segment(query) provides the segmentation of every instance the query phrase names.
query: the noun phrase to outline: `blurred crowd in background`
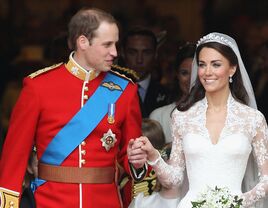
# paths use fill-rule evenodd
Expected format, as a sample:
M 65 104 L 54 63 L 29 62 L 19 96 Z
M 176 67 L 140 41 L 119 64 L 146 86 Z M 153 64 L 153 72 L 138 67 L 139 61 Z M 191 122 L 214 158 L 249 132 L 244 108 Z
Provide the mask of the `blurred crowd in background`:
M 100 0 L 96 1 L 74 0 L 61 0 L 56 2 L 51 0 L 42 1 L 30 0 L 2 0 L 0 4 L 0 24 L 2 29 L 0 35 L 0 56 L 1 64 L 0 88 L 1 144 L 8 128 L 10 114 L 20 92 L 23 77 L 41 68 L 67 60 L 70 52 L 67 45 L 67 24 L 71 16 L 79 9 L 86 6 L 98 7 L 112 13 L 120 24 L 121 38 L 130 27 L 137 25 L 146 27 L 153 31 L 158 39 L 157 58 L 152 77 L 158 81 L 162 86 L 172 91 L 177 84 L 175 71 L 173 66 L 179 48 L 188 41 L 194 43 L 204 34 L 215 31 L 223 32 L 232 36 L 237 40 L 244 61 L 251 78 L 259 108 L 268 119 L 267 106 L 268 74 L 268 2 L 264 0 L 251 1 L 247 0 L 235 0 L 231 1 L 219 0 L 172 0 L 160 1 L 138 0 L 132 1 L 116 0 L 110 1 Z M 118 63 L 124 65 L 120 62 L 121 54 L 121 41 L 118 45 L 119 56 Z

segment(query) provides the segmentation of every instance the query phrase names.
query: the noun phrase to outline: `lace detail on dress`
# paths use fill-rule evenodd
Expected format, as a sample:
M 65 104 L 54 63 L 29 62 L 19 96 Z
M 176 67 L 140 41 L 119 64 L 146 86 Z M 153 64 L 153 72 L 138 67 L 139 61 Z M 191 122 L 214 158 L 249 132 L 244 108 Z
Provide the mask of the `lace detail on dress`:
M 207 102 L 206 98 L 198 102 L 188 110 L 184 112 L 175 110 L 172 116 L 172 129 L 173 145 L 170 159 L 168 164 L 161 160 L 153 166 L 162 185 L 169 187 L 181 184 L 183 179 L 184 171 L 186 165 L 190 185 L 188 198 L 182 201 L 182 208 L 192 196 L 194 196 L 205 185 L 217 185 L 228 186 L 232 189 L 233 193 L 241 193 L 241 185 L 247 162 L 250 153 L 252 149 L 258 166 L 258 171 L 260 179 L 259 183 L 251 190 L 242 194 L 244 207 L 248 208 L 254 206 L 255 202 L 268 195 L 268 135 L 267 124 L 263 115 L 258 111 L 236 101 L 230 93 L 228 100 L 227 107 L 227 114 L 224 127 L 221 133 L 217 144 L 212 144 L 206 125 L 206 120 Z
M 153 166 L 156 171 L 158 179 L 160 180 L 162 185 L 166 187 L 170 187 L 175 185 L 179 185 L 182 183 L 184 174 L 185 164 L 183 153 L 182 142 L 180 131 L 177 125 L 177 121 L 176 123 L 173 116 L 172 118 L 172 123 L 171 121 L 172 129 L 172 133 L 173 141 L 171 154 L 170 159 L 168 162 L 168 164 L 164 162 L 165 161 L 161 158 L 157 164 L 157 165 Z
M 243 197 L 243 207 L 245 208 L 249 208 L 253 206 L 256 202 L 263 198 L 267 195 L 268 181 L 268 175 L 264 176 L 263 175 L 260 179 L 260 182 L 250 191 L 244 194 L 243 193 L 242 199 Z
M 260 182 L 250 191 L 244 194 L 243 195 L 244 201 L 243 205 L 245 206 L 243 207 L 249 207 L 253 205 L 262 198 L 263 198 L 268 195 L 268 133 L 267 124 L 262 114 L 258 113 L 256 117 L 256 130 L 255 135 L 253 139 L 252 144 L 254 151 L 254 155 L 256 159 L 258 167 L 258 173 L 260 177 Z

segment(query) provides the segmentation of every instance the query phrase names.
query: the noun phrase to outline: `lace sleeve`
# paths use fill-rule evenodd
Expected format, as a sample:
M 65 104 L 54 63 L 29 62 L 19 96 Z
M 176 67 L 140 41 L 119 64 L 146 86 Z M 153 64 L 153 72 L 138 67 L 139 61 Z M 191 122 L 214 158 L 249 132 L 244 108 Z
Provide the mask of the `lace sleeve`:
M 160 159 L 156 164 L 152 166 L 154 169 L 157 175 L 157 177 L 161 184 L 162 185 L 168 188 L 172 187 L 173 186 L 178 186 L 182 183 L 183 179 L 184 172 L 185 166 L 185 162 L 183 150 L 182 145 L 182 137 L 180 133 L 179 127 L 180 125 L 178 121 L 174 115 L 173 114 L 171 123 L 172 135 L 173 140 L 171 154 L 169 160 L 167 164 L 161 157 Z
M 253 138 L 252 142 L 254 153 L 255 158 L 257 162 L 258 167 L 259 183 L 251 190 L 243 194 L 243 196 L 242 196 L 244 200 L 243 204 L 245 208 L 251 207 L 253 205 L 262 198 L 263 198 L 268 195 L 268 133 L 267 124 L 262 114 L 259 114 L 256 123 L 256 132 L 254 132 L 255 137 Z

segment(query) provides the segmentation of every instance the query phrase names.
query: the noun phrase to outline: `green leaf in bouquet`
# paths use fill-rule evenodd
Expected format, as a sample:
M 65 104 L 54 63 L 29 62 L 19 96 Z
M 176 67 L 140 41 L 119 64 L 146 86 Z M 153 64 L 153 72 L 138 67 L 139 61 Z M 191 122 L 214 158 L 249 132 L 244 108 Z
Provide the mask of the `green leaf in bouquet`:
M 192 208 L 198 208 L 202 207 L 202 205 L 207 201 L 205 200 L 201 201 L 194 201 L 190 202 L 192 203 Z

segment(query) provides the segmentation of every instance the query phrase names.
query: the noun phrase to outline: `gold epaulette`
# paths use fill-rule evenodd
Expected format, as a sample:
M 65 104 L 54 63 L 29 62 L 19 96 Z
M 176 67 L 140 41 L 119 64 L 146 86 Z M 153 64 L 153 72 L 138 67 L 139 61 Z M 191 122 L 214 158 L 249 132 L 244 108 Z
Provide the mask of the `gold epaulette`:
M 63 63 L 57 63 L 59 64 L 55 64 L 51 66 L 47 67 L 44 68 L 32 73 L 33 74 L 28 75 L 28 77 L 33 78 L 37 77 L 35 76 L 39 76 L 39 75 L 49 71 L 56 68 L 62 64 Z
M 0 195 L 1 197 L 0 208 L 19 208 L 19 192 L 17 192 L 2 188 L 0 188 Z
M 133 83 L 137 81 L 138 79 L 139 81 L 139 77 L 135 71 L 131 69 L 119 66 L 120 65 L 112 65 L 112 67 L 111 72 L 112 72 L 122 77 L 127 79 Z

